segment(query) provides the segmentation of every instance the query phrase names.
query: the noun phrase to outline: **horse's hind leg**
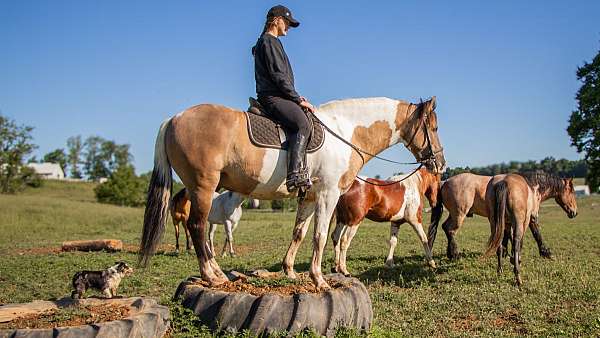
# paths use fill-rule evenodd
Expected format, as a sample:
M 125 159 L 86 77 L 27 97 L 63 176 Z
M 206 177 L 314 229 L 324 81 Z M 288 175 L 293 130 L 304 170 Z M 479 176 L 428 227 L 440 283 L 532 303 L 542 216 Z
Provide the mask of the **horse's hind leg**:
M 360 224 L 352 226 L 348 226 L 344 234 L 341 239 L 340 263 L 340 272 L 346 276 L 350 276 L 350 273 L 348 272 L 346 263 L 347 251 L 351 242 L 357 231 Z
M 298 207 L 293 233 L 293 237 L 283 262 L 282 265 L 282 269 L 288 278 L 296 279 L 296 275 L 293 267 L 296 255 L 299 247 L 306 234 L 309 225 L 315 211 L 316 203 L 313 201 L 304 200 Z
M 201 184 L 193 189 L 189 189 L 191 202 L 191 208 L 190 217 L 188 223 L 191 236 L 199 263 L 200 271 L 202 278 L 213 285 L 217 285 L 227 281 L 227 277 L 223 273 L 214 258 L 208 247 L 208 243 L 206 239 L 206 225 L 212 202 L 212 195 L 218 181 L 213 184 L 209 184 L 209 179 L 204 179 Z
M 226 237 L 225 243 L 223 249 L 223 256 L 225 256 L 227 251 L 226 252 L 226 248 L 228 248 L 229 255 L 232 257 L 235 257 L 235 254 L 233 246 L 233 235 L 232 233 L 235 226 L 230 220 L 226 220 L 224 224 L 225 229 Z
M 391 222 L 390 227 L 390 231 L 389 250 L 388 254 L 386 258 L 385 265 L 390 268 L 394 266 L 393 256 L 394 254 L 395 249 L 397 245 L 397 237 L 399 230 L 399 226 L 403 223 L 401 222 Z
M 447 250 L 447 257 L 452 260 L 458 259 L 459 255 L 458 248 L 455 237 L 460 227 L 464 221 L 465 215 L 454 215 L 450 214 L 442 226 L 447 238 L 448 243 Z
M 341 246 L 341 238 L 344 236 L 347 229 L 347 225 L 339 223 L 336 223 L 336 226 L 334 230 L 331 235 L 332 240 L 334 249 L 334 267 L 332 268 L 332 272 L 342 273 L 340 264 Z
M 516 285 L 520 288 L 522 284 L 522 280 L 520 274 L 520 260 L 522 245 L 523 232 L 523 228 L 520 224 L 515 222 L 516 225 L 513 226 L 513 246 L 514 268 L 514 272 L 516 281 Z

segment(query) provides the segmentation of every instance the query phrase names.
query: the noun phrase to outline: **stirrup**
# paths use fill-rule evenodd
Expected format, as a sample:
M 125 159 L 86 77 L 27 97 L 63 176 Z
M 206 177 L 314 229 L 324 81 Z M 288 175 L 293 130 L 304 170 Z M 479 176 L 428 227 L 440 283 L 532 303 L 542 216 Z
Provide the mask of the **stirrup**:
M 286 187 L 289 192 L 293 192 L 302 187 L 304 191 L 309 190 L 312 185 L 309 174 L 308 170 L 303 169 L 298 172 L 293 172 L 287 175 L 286 182 Z

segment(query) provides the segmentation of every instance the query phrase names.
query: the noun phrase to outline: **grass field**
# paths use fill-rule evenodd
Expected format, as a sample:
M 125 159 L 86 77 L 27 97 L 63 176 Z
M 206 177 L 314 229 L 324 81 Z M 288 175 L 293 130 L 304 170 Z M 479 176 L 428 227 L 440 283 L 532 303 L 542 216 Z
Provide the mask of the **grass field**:
M 487 221 L 479 217 L 468 219 L 458 237 L 462 258 L 456 262 L 444 258 L 446 241 L 442 231 L 438 236 L 434 251 L 437 267 L 435 271 L 424 268 L 422 249 L 413 231 L 407 226 L 402 227 L 396 252 L 396 268 L 386 269 L 383 265 L 387 250 L 388 224 L 364 223 L 349 250 L 348 269 L 368 286 L 374 309 L 374 324 L 371 335 L 379 336 L 600 336 L 600 196 L 579 199 L 579 216 L 571 221 L 552 200 L 543 205 L 540 218 L 544 239 L 556 258 L 551 261 L 540 258 L 530 232 L 526 235 L 522 263 L 524 286 L 520 292 L 515 286 L 512 269 L 508 267 L 503 275 L 497 277 L 495 258 L 480 259 L 489 231 Z M 86 183 L 65 183 L 48 181 L 43 188 L 29 190 L 18 195 L 0 195 L 0 304 L 62 297 L 69 294 L 71 276 L 78 270 L 103 268 L 118 260 L 136 263 L 134 248 L 139 242 L 143 209 L 119 207 L 99 204 L 94 201 L 93 185 Z M 269 213 L 247 211 L 234 237 L 239 257 L 219 259 L 222 268 L 243 271 L 263 268 L 278 271 L 291 237 L 293 213 Z M 199 273 L 194 255 L 173 256 L 174 233 L 170 222 L 165 237 L 165 252 L 154 257 L 149 270 L 136 272 L 133 276 L 124 280 L 119 291 L 126 296 L 143 295 L 156 297 L 164 303 L 168 302 L 179 282 L 190 275 Z M 122 239 L 131 250 L 119 253 L 61 253 L 56 250 L 63 240 L 113 238 Z M 311 230 L 298 255 L 296 271 L 308 271 L 311 252 Z M 328 242 L 323 269 L 328 272 L 332 264 L 332 247 Z M 217 235 L 218 253 L 223 241 L 223 232 L 221 227 Z

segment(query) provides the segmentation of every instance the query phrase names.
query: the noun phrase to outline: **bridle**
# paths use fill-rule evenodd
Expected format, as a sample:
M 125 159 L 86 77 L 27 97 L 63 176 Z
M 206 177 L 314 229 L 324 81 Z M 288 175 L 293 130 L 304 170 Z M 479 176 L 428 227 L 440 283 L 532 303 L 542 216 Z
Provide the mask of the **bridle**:
M 417 162 L 425 165 L 430 164 L 433 166 L 437 166 L 437 161 L 435 157 L 439 153 L 443 152 L 443 146 L 434 151 L 431 141 L 430 131 L 428 126 L 429 122 L 429 113 L 424 111 L 424 117 L 420 117 L 421 122 L 419 126 L 416 127 L 414 132 L 410 140 L 407 144 L 406 147 L 410 150 L 411 147 L 419 130 L 421 125 L 423 126 L 426 145 L 426 147 L 416 152 Z

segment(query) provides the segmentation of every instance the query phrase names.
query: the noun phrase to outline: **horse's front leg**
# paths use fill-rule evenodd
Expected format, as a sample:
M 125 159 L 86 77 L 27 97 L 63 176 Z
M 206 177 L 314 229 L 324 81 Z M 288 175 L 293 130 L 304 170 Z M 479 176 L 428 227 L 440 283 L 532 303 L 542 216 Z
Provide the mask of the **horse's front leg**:
M 296 279 L 296 275 L 294 269 L 294 263 L 297 252 L 300 245 L 307 232 L 310 222 L 314 214 L 316 203 L 305 199 L 305 200 L 298 205 L 297 213 L 293 233 L 293 237 L 285 257 L 282 264 L 282 269 L 288 278 Z
M 178 254 L 179 254 L 179 221 L 176 221 L 174 217 L 172 217 L 174 226 L 176 241 L 176 248 L 175 253 Z M 184 223 L 184 227 L 185 229 L 185 225 Z
M 209 248 L 213 256 L 216 254 L 214 246 L 214 238 L 217 226 L 217 224 L 213 223 L 209 223 Z
M 436 264 L 432 257 L 431 249 L 429 246 L 427 236 L 424 231 L 421 223 L 417 220 L 409 220 L 409 222 L 419 238 L 422 244 L 424 250 L 425 256 L 425 261 L 428 266 L 432 268 L 436 268 Z
M 227 247 L 229 254 L 231 257 L 235 257 L 235 254 L 233 246 L 233 230 L 235 226 L 233 222 L 229 220 L 225 220 L 225 226 L 226 240 L 223 249 L 223 256 L 225 256 L 227 251 L 226 250 Z
M 542 235 L 541 235 L 539 223 L 532 218 L 529 224 L 529 227 L 534 238 L 538 246 L 540 256 L 544 258 L 550 259 L 554 259 L 551 252 L 549 248 L 548 248 L 544 245 Z
M 520 260 L 522 246 L 522 242 L 524 231 L 523 227 L 518 224 L 514 226 L 512 235 L 513 237 L 513 246 L 512 251 L 513 249 L 514 265 L 514 272 L 516 281 L 516 285 L 520 288 L 522 284 L 522 280 L 520 274 Z M 527 223 L 523 224 L 526 225 Z
M 399 226 L 403 223 L 401 222 L 391 222 L 390 227 L 390 231 L 389 250 L 385 263 L 386 266 L 390 268 L 394 267 L 394 262 L 393 257 L 396 246 L 398 241 L 397 237 L 399 230 Z
M 313 243 L 313 253 L 310 271 L 310 275 L 315 285 L 318 290 L 329 289 L 330 287 L 323 277 L 321 270 L 322 257 L 327 239 L 330 221 L 331 218 L 339 198 L 339 190 L 335 189 L 323 191 L 318 193 L 316 205 L 315 220 Z

